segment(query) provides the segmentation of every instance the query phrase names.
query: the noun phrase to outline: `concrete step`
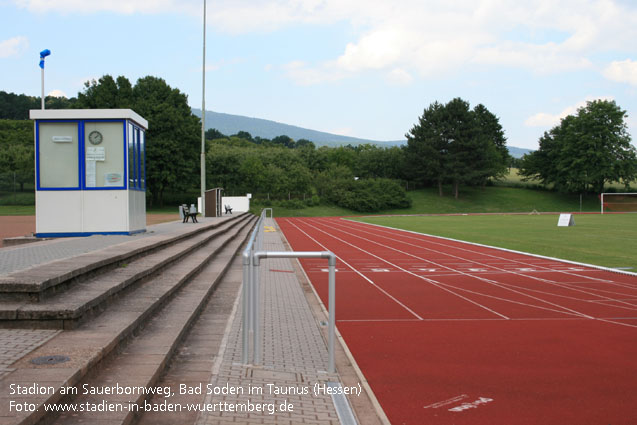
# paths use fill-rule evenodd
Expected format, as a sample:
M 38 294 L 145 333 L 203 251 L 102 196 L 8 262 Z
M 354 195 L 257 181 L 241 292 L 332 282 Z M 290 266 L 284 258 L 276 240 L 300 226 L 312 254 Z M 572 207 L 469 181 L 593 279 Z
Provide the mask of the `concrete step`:
M 169 387 L 174 396 L 167 400 L 172 403 L 184 405 L 188 403 L 205 403 L 207 396 L 205 390 L 200 394 L 180 394 L 180 385 L 194 387 L 210 382 L 213 376 L 218 374 L 223 360 L 223 351 L 232 338 L 231 327 L 235 308 L 241 309 L 239 296 L 243 277 L 241 256 L 235 256 L 230 268 L 219 283 L 209 301 L 185 338 L 176 351 L 168 366 L 155 386 Z M 189 425 L 197 423 L 199 412 L 195 411 L 168 412 L 156 411 L 148 411 L 140 414 L 134 422 L 138 425 L 168 425 L 172 424 Z M 164 401 L 163 395 L 156 395 L 147 400 L 149 404 L 161 405 Z
M 185 256 L 189 255 L 203 245 L 214 239 L 227 240 L 226 234 L 232 229 L 248 220 L 251 216 L 245 215 L 236 219 L 223 222 L 221 225 L 198 232 L 189 238 L 180 240 L 144 256 L 134 259 L 129 263 L 122 263 L 119 267 L 89 278 L 82 282 L 69 287 L 64 291 L 38 302 L 28 301 L 0 301 L 0 327 L 18 327 L 71 329 L 101 310 L 116 297 L 120 296 L 145 280 L 152 279 L 172 264 Z
M 102 388 L 117 385 L 121 387 L 135 388 L 139 387 L 148 388 L 167 387 L 159 380 L 179 347 L 205 307 L 210 296 L 232 265 L 233 259 L 237 260 L 239 272 L 241 268 L 241 257 L 235 255 L 248 235 L 247 231 L 243 237 L 238 238 L 221 253 L 201 273 L 185 286 L 165 308 L 148 322 L 141 333 L 107 361 L 100 369 L 81 382 L 80 389 L 85 385 L 89 388 Z M 143 394 L 129 395 L 124 394 L 109 396 L 88 394 L 73 398 L 68 403 L 84 404 L 88 403 L 98 405 L 105 400 L 109 403 L 120 403 L 127 406 L 142 406 L 151 399 L 150 395 Z M 130 424 L 138 420 L 142 412 L 129 407 L 128 411 L 114 412 L 108 415 L 109 424 Z M 94 412 L 84 412 L 61 415 L 54 424 L 76 424 L 89 423 L 97 418 Z M 175 403 L 178 397 L 171 397 L 166 401 Z M 177 423 L 183 423 L 181 419 Z
M 22 424 L 51 423 L 51 414 L 45 411 L 44 404 L 73 402 L 74 397 L 64 393 L 64 388 L 73 387 L 78 389 L 81 397 L 82 384 L 90 371 L 96 374 L 90 379 L 103 379 L 105 384 L 100 387 L 131 382 L 125 375 L 139 376 L 138 386 L 147 386 L 146 382 L 156 380 L 179 342 L 211 293 L 216 283 L 246 239 L 255 219 L 251 217 L 226 235 L 227 240 L 220 244 L 220 240 L 215 239 L 169 267 L 160 275 L 144 282 L 111 304 L 105 312 L 74 330 L 64 331 L 13 365 L 14 370 L 0 382 L 0 404 L 8 407 L 11 400 L 30 403 L 40 407 L 35 411 L 11 412 L 2 418 L 7 424 Z M 11 394 L 10 384 L 37 385 L 42 391 L 19 397 Z M 69 358 L 67 362 L 51 365 L 34 365 L 31 360 L 43 356 L 65 356 Z M 128 372 L 114 373 L 104 366 L 109 358 L 113 358 L 112 365 L 129 364 Z M 94 423 L 86 418 L 83 422 Z M 203 269 L 207 271 L 203 274 L 198 273 Z
M 72 285 L 83 281 L 97 274 L 102 273 L 129 263 L 135 259 L 146 255 L 180 241 L 186 240 L 198 234 L 221 226 L 227 222 L 249 214 L 244 213 L 234 217 L 220 219 L 212 223 L 194 227 L 185 224 L 183 231 L 176 232 L 166 235 L 158 235 L 134 239 L 129 242 L 119 244 L 73 257 L 46 263 L 0 277 L 0 298 L 4 300 L 23 301 L 39 301 L 50 297 Z

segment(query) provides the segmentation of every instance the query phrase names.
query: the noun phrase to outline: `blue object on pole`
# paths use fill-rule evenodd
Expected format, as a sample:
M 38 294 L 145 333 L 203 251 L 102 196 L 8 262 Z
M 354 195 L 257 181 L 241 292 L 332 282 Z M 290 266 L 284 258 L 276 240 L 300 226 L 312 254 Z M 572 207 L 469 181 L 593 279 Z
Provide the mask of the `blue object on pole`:
M 40 52 L 40 60 L 39 64 L 40 68 L 44 69 L 44 58 L 50 55 L 51 53 L 52 52 L 48 49 L 46 49 Z

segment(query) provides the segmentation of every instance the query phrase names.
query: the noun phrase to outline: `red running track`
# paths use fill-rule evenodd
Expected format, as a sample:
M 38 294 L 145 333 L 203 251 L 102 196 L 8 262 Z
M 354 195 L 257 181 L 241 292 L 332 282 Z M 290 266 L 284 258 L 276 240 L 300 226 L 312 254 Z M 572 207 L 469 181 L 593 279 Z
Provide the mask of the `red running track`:
M 294 250 L 330 250 L 337 255 L 336 325 L 392 424 L 481 424 L 602 425 L 637 424 L 637 277 L 454 241 L 333 218 L 278 218 L 277 222 Z M 303 260 L 302 265 L 322 300 L 327 305 L 327 266 L 322 260 Z

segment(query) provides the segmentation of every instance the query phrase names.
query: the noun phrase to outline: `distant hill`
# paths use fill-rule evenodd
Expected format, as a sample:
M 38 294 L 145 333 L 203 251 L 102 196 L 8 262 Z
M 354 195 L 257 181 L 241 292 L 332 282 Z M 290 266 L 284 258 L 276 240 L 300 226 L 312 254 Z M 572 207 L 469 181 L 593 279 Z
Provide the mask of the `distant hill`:
M 514 147 L 512 146 L 508 146 L 509 154 L 515 158 L 520 158 L 526 154 L 532 152 L 532 150 L 523 148 Z
M 350 144 L 355 146 L 361 144 L 373 144 L 381 146 L 389 146 L 400 145 L 407 141 L 392 141 L 388 142 L 371 140 L 339 135 L 308 129 L 264 119 L 248 117 L 210 111 L 206 111 L 206 129 L 214 128 L 227 135 L 237 134 L 240 131 L 245 131 L 256 137 L 256 136 L 269 139 L 282 135 L 286 135 L 295 140 L 304 139 L 310 140 L 317 146 L 338 146 Z M 194 115 L 201 117 L 201 110 L 196 108 L 191 108 Z
M 206 129 L 214 128 L 226 135 L 236 134 L 240 131 L 246 131 L 254 137 L 260 137 L 270 139 L 284 134 L 295 140 L 304 139 L 310 140 L 317 146 L 341 146 L 350 144 L 354 146 L 362 144 L 371 144 L 383 147 L 400 146 L 406 143 L 406 140 L 386 141 L 380 141 L 344 136 L 318 131 L 258 118 L 254 118 L 211 111 L 206 111 Z M 531 151 L 527 149 L 508 147 L 511 155 L 518 158 Z M 194 115 L 201 117 L 201 109 L 191 108 Z

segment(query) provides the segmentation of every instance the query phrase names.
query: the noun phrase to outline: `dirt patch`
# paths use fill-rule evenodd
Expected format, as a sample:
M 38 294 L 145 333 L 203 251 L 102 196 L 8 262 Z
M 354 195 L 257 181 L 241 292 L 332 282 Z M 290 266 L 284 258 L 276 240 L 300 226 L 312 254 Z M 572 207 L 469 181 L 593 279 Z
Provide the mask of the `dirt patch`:
M 0 247 L 2 247 L 4 238 L 23 236 L 31 236 L 35 231 L 35 216 L 0 216 Z
M 147 226 L 148 226 L 165 222 L 180 220 L 179 213 L 171 213 L 159 214 L 156 213 L 152 214 L 146 214 L 146 222 Z
M 35 216 L 0 216 L 0 247 L 3 247 L 3 239 L 12 237 L 29 236 L 35 232 Z M 179 214 L 175 213 L 173 214 L 146 214 L 146 220 L 147 226 L 166 222 L 179 220 Z

